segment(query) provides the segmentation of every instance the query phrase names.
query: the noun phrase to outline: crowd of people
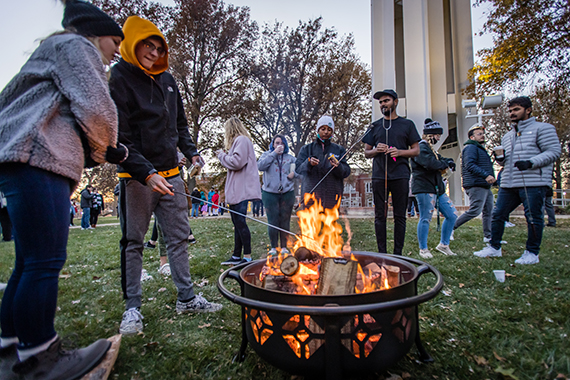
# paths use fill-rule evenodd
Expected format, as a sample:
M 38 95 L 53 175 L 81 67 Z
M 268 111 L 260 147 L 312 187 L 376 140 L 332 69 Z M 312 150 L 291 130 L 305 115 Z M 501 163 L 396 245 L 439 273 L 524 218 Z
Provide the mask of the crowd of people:
M 163 34 L 155 24 L 138 16 L 128 16 L 122 29 L 113 19 L 92 4 L 77 0 L 67 0 L 62 24 L 65 29 L 46 38 L 0 95 L 0 181 L 3 240 L 16 239 L 16 264 L 3 295 L 0 316 L 0 378 L 78 378 L 97 365 L 111 345 L 102 339 L 75 351 L 64 351 L 54 326 L 59 274 L 66 260 L 68 232 L 76 211 L 69 197 L 79 182 L 83 169 L 106 161 L 118 165 L 118 211 L 122 236 L 120 240 L 121 282 L 125 307 L 119 330 L 124 336 L 143 332 L 142 298 L 143 248 L 161 244 L 160 272 L 170 276 L 177 289 L 176 313 L 216 312 L 223 308 L 195 292 L 189 267 L 188 244 L 196 241 L 189 224 L 189 216 L 217 215 L 221 204 L 228 206 L 234 229 L 234 246 L 230 257 L 221 265 L 235 265 L 252 261 L 252 242 L 246 216 L 249 202 L 264 204 L 268 219 L 269 255 L 289 253 L 291 216 L 295 203 L 295 182 L 301 182 L 301 194 L 310 194 L 326 208 L 339 207 L 346 178 L 351 174 L 346 148 L 334 142 L 335 123 L 332 117 L 324 114 L 315 124 L 315 140 L 303 146 L 295 158 L 284 135 L 273 135 L 268 150 L 257 159 L 251 136 L 238 118 L 232 117 L 224 123 L 224 147 L 214 153 L 227 172 L 223 204 L 217 189 L 212 188 L 207 194 L 195 187 L 190 194 L 179 172 L 186 161 L 199 166 L 203 161 L 190 134 L 180 93 L 168 67 L 169 47 Z M 526 249 L 516 264 L 538 264 L 544 221 L 544 210 L 552 196 L 552 165 L 562 151 L 554 127 L 532 117 L 532 104 L 527 97 L 516 97 L 507 104 L 513 125 L 494 154 L 496 162 L 504 168 L 495 206 L 490 188 L 496 181 L 490 156 L 485 148 L 484 127 L 477 125 L 470 129 L 461 160 L 463 183 L 471 208 L 460 217 L 446 191 L 446 177 L 457 165 L 436 151 L 444 129 L 438 122 L 426 118 L 421 138 L 413 121 L 397 115 L 398 94 L 392 89 L 375 92 L 382 114 L 363 137 L 365 157 L 373 159 L 372 184 L 375 209 L 374 227 L 378 252 L 387 253 L 387 223 L 390 198 L 394 223 L 393 255 L 402 255 L 406 233 L 406 214 L 418 212 L 417 239 L 421 258 L 429 259 L 428 234 L 433 213 L 443 216 L 440 240 L 435 249 L 445 255 L 456 255 L 450 248 L 454 230 L 483 212 L 483 237 L 488 246 L 474 254 L 480 257 L 501 257 L 502 234 L 510 213 L 522 203 L 529 228 Z M 90 185 L 81 191 L 82 230 L 93 229 L 104 206 L 102 196 Z M 151 242 L 143 242 L 153 214 L 156 222 Z M 106 74 L 105 69 L 118 53 L 121 58 Z M 259 172 L 263 172 L 263 185 L 259 187 Z

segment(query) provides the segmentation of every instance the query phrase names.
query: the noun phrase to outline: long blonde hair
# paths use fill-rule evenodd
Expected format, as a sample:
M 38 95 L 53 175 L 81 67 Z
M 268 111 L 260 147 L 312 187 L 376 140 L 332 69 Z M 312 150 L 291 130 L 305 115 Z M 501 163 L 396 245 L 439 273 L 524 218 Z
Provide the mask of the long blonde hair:
M 110 62 L 105 58 L 101 50 L 99 41 L 99 37 L 95 36 L 82 36 L 84 37 L 88 40 L 96 47 L 100 54 L 101 59 L 104 66 L 109 66 Z M 76 34 L 80 35 L 77 30 L 73 27 L 68 27 L 63 30 L 57 31 L 51 34 L 47 37 L 41 40 L 40 43 L 44 42 L 46 39 L 52 36 L 58 35 L 69 34 Z
M 239 136 L 244 136 L 251 140 L 250 135 L 243 125 L 239 119 L 235 117 L 232 117 L 224 123 L 224 144 L 226 150 L 230 150 L 232 146 L 235 139 Z

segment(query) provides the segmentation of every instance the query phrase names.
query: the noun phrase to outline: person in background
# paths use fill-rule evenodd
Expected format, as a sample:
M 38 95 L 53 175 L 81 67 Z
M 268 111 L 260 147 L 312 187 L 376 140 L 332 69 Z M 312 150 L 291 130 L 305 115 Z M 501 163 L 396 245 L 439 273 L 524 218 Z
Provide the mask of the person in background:
M 0 315 L 0 376 L 1 380 L 22 379 L 79 379 L 99 363 L 111 345 L 107 339 L 101 339 L 85 348 L 69 351 L 64 350 L 54 325 L 57 302 L 59 274 L 66 261 L 66 250 L 69 231 L 70 196 L 80 180 L 85 165 L 92 166 L 106 161 L 118 164 L 129 155 L 124 146 L 117 146 L 117 111 L 110 96 L 105 68 L 113 59 L 123 38 L 123 32 L 113 19 L 92 4 L 75 0 L 66 0 L 62 24 L 65 30 L 53 34 L 42 41 L 19 72 L 0 93 L 0 189 L 7 198 L 7 209 L 13 225 L 16 253 L 15 265 L 2 299 Z
M 300 150 L 296 162 L 296 173 L 302 176 L 302 187 L 301 194 L 306 194 L 312 191 L 314 195 L 321 203 L 324 208 L 330 209 L 336 206 L 341 200 L 344 188 L 344 178 L 349 176 L 351 170 L 344 156 L 346 152 L 345 148 L 337 144 L 331 142 L 335 126 L 332 117 L 324 115 L 317 122 L 316 131 L 317 135 L 314 142 L 304 145 Z M 331 169 L 333 168 L 332 172 L 313 190 L 313 189 L 325 176 Z
M 547 224 L 545 225 L 548 227 L 556 227 L 556 220 L 554 207 L 552 203 L 553 193 L 553 191 L 551 187 L 549 187 L 546 192 L 545 201 L 544 207 L 547 214 L 548 220 Z
M 212 205 L 212 198 L 215 193 L 214 189 L 212 187 L 208 193 L 208 202 L 211 202 L 207 204 L 208 208 L 208 216 L 213 216 Z
M 234 226 L 234 247 L 232 255 L 229 259 L 220 264 L 224 265 L 236 265 L 246 261 L 251 261 L 251 234 L 246 222 L 245 216 L 249 201 L 261 198 L 261 190 L 259 184 L 259 176 L 254 148 L 249 134 L 239 119 L 232 117 L 224 123 L 224 144 L 225 150 L 219 149 L 216 154 L 222 165 L 228 170 L 225 188 L 225 199 L 229 205 L 231 219 Z
M 214 190 L 214 194 L 212 197 L 212 203 L 214 204 L 212 207 L 212 211 L 214 216 L 218 216 L 219 204 L 219 194 L 217 189 Z
M 12 224 L 8 212 L 7 205 L 7 201 L 3 193 L 0 190 L 0 224 L 2 232 L 2 241 L 7 242 L 12 240 Z M 73 226 L 73 221 L 71 218 L 71 223 Z M 71 217 L 73 219 L 73 213 Z M 73 206 L 71 208 L 73 211 Z
M 408 202 L 408 207 L 407 211 L 408 217 L 414 217 L 416 213 L 419 215 L 419 210 L 417 201 L 415 196 L 412 192 L 411 187 L 412 178 L 410 177 L 409 185 Z
M 462 175 L 462 184 L 469 199 L 469 209 L 456 219 L 454 230 L 482 213 L 482 223 L 485 243 L 490 242 L 491 236 L 491 216 L 494 203 L 494 199 L 491 187 L 496 181 L 494 174 L 493 166 L 491 159 L 484 146 L 485 142 L 485 130 L 482 125 L 476 124 L 468 130 L 468 139 L 464 144 L 464 148 L 461 155 Z
M 289 152 L 289 148 L 285 137 L 281 135 L 276 135 L 270 144 L 269 151 L 264 152 L 259 159 L 257 163 L 259 171 L 263 172 L 263 177 L 262 196 L 263 202 L 267 207 L 267 219 L 268 224 L 276 226 L 286 231 L 290 231 L 290 223 L 293 206 L 295 201 L 294 179 L 300 176 L 295 173 L 295 167 L 296 159 Z M 287 248 L 288 242 L 288 233 L 268 226 L 268 233 L 270 240 L 271 248 L 267 255 L 274 255 L 278 253 L 277 250 L 279 248 L 281 254 L 285 254 L 289 253 Z
M 120 186 L 121 224 L 122 237 L 120 241 L 121 250 L 122 288 L 125 301 L 125 309 L 119 330 L 121 334 L 130 335 L 143 331 L 141 274 L 143 265 L 143 243 L 153 212 L 164 235 L 172 279 L 177 289 L 176 313 L 199 312 L 214 312 L 221 309 L 223 305 L 209 302 L 200 294 L 195 294 L 189 270 L 188 251 L 188 239 L 190 232 L 188 217 L 188 205 L 183 181 L 180 175 L 178 149 L 195 165 L 201 158 L 190 135 L 181 97 L 174 79 L 168 71 L 168 46 L 163 34 L 153 23 L 137 16 L 130 16 L 122 27 L 126 38 L 121 46 L 121 60 L 111 68 L 110 89 L 119 114 L 119 140 L 129 148 L 130 155 L 118 168 Z
M 92 195 L 93 188 L 91 185 L 87 185 L 80 193 L 80 205 L 82 210 L 81 227 L 82 230 L 93 229 L 90 225 L 90 213 L 93 203 L 93 193 Z
M 192 204 L 191 217 L 195 218 L 199 217 L 200 211 L 200 202 L 201 194 L 197 187 L 195 187 L 190 195 L 194 198 L 192 198 Z
M 99 216 L 104 209 L 104 201 L 102 195 L 98 192 L 96 188 L 93 188 L 93 193 L 92 206 L 90 212 L 90 223 L 91 227 L 95 228 L 97 224 Z
M 433 149 L 433 145 L 437 144 L 443 133 L 443 129 L 439 123 L 428 118 L 425 120 L 422 139 L 419 144 L 420 148 L 420 154 L 411 160 L 412 174 L 412 192 L 418 201 L 419 215 L 417 230 L 417 236 L 420 250 L 419 255 L 423 258 L 433 258 L 427 244 L 428 240 L 429 227 L 434 209 L 443 215 L 445 219 L 441 227 L 440 242 L 436 249 L 446 255 L 455 255 L 449 247 L 450 239 L 454 224 L 457 218 L 457 211 L 445 191 L 446 186 L 442 178 L 442 171 L 449 170 L 454 171 L 456 166 L 451 158 L 444 158 Z
M 70 199 L 70 227 L 74 226 L 74 218 L 76 214 L 76 210 L 73 202 Z
M 538 122 L 532 115 L 532 101 L 526 96 L 512 98 L 508 103 L 509 113 L 512 123 L 512 129 L 503 136 L 501 144 L 504 150 L 502 157 L 496 157 L 496 162 L 503 166 L 499 190 L 492 216 L 491 229 L 491 240 L 487 247 L 473 254 L 479 257 L 502 257 L 501 240 L 504 232 L 505 224 L 511 212 L 522 203 L 524 207 L 528 236 L 525 249 L 521 257 L 515 260 L 515 264 L 530 265 L 539 263 L 539 256 L 544 224 L 544 202 L 547 190 L 552 184 L 553 163 L 561 156 L 561 146 L 554 125 Z

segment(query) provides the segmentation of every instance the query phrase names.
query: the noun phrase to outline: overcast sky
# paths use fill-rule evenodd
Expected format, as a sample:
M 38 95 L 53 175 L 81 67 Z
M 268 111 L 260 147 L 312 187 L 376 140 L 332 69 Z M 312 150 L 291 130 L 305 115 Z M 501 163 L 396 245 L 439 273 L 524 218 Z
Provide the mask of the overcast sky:
M 352 33 L 355 39 L 356 49 L 362 60 L 369 65 L 371 60 L 370 11 L 370 0 L 352 0 L 347 8 L 347 0 L 290 0 L 286 1 L 268 0 L 226 0 L 226 3 L 249 7 L 251 18 L 257 21 L 261 26 L 265 23 L 272 23 L 276 20 L 294 28 L 300 20 L 306 21 L 322 16 L 324 27 L 334 28 L 342 35 Z M 36 47 L 40 39 L 60 29 L 63 11 L 63 7 L 58 0 L 25 0 L 20 2 L 14 1 L 3 1 L 2 13 L 0 25 L 0 35 L 4 36 L 3 42 L 4 58 L 0 64 L 0 89 L 4 87 L 19 70 Z M 474 34 L 478 31 L 484 21 L 483 10 L 476 8 L 472 14 Z M 474 50 L 490 45 L 490 38 L 475 37 L 474 44 Z M 173 5 L 173 0 L 162 0 L 163 3 Z

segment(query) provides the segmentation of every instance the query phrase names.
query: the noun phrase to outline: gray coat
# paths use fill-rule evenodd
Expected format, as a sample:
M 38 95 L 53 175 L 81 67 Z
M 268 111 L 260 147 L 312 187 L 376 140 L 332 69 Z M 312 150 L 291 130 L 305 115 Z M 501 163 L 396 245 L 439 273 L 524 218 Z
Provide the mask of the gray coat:
M 267 192 L 274 193 L 286 193 L 293 190 L 295 182 L 287 177 L 291 171 L 291 164 L 295 164 L 296 158 L 287 153 L 283 153 L 281 157 L 274 151 L 267 151 L 262 154 L 257 163 L 258 169 L 263 172 L 263 184 L 262 189 Z M 279 160 L 281 160 L 281 169 L 279 166 Z M 295 173 L 295 177 L 299 177 L 299 175 Z M 281 190 L 278 189 L 281 184 Z
M 91 158 L 98 163 L 103 163 L 107 147 L 116 145 L 117 137 L 117 113 L 115 105 L 109 94 L 109 89 L 100 53 L 94 45 L 84 37 L 74 34 L 62 34 L 48 37 L 34 52 L 18 73 L 4 89 L 0 95 L 0 163 L 16 162 L 23 163 L 72 179 L 76 182 L 80 180 L 84 166 L 84 152 L 78 129 L 83 131 L 89 144 Z
M 502 143 L 505 153 L 505 159 L 500 164 L 505 167 L 501 175 L 500 186 L 504 188 L 529 187 L 547 186 L 552 188 L 552 181 L 553 163 L 561 156 L 561 146 L 554 126 L 546 123 L 537 122 L 534 117 L 518 122 L 518 132 L 513 128 L 502 138 Z M 530 160 L 534 166 L 530 169 L 525 171 L 521 171 L 513 165 L 514 163 L 522 160 Z

